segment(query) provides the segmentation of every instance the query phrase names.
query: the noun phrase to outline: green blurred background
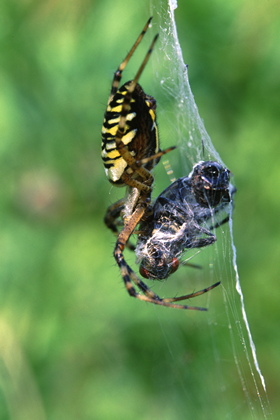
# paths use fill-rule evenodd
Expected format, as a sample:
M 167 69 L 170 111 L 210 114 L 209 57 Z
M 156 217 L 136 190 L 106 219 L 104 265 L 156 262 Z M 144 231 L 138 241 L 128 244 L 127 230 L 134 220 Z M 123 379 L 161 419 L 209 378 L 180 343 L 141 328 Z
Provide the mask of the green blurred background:
M 249 409 L 232 357 L 220 368 L 225 376 L 226 396 L 224 400 L 211 361 L 220 359 L 212 354 L 231 354 L 223 337 L 223 328 L 218 328 L 214 337 L 209 332 L 208 313 L 175 311 L 144 304 L 128 297 L 112 257 L 114 238 L 105 228 L 102 220 L 106 207 L 123 194 L 122 190 L 114 191 L 105 178 L 100 157 L 100 130 L 113 72 L 131 45 L 150 13 L 150 2 L 130 0 L 83 0 L 70 2 L 65 0 L 2 0 L 0 7 L 0 131 L 1 187 L 0 276 L 0 419 L 142 419 L 241 419 L 262 418 Z M 234 230 L 239 268 L 248 317 L 275 418 L 280 417 L 279 396 L 280 361 L 279 306 L 279 196 L 280 170 L 279 166 L 280 96 L 280 5 L 278 0 L 256 1 L 251 0 L 213 1 L 180 0 L 176 15 L 179 36 L 189 71 L 191 87 L 208 132 L 223 160 L 234 174 L 238 191 L 234 216 Z M 223 298 L 218 290 L 211 301 L 210 311 L 217 311 L 218 326 L 223 327 Z M 172 295 L 177 281 L 184 285 L 185 272 L 180 269 L 167 293 L 163 284 L 158 290 L 162 295 Z M 147 92 L 153 94 L 152 69 L 146 69 L 143 83 Z M 131 79 L 137 61 L 127 71 L 126 79 Z M 160 188 L 169 184 L 167 179 L 159 180 Z

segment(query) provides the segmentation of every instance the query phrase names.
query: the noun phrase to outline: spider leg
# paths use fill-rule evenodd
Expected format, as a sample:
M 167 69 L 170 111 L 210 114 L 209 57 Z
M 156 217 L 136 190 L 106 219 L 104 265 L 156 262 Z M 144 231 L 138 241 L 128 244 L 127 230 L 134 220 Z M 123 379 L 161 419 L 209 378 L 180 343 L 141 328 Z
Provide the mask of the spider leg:
M 143 165 L 147 163 L 152 160 L 158 159 L 165 154 L 170 153 L 168 152 L 172 151 L 176 149 L 176 146 L 173 146 L 166 149 L 162 150 L 161 150 L 157 153 L 153 155 L 136 162 L 139 165 Z
M 146 203 L 142 202 L 135 210 L 125 225 L 123 229 L 120 233 L 117 240 L 114 252 L 114 256 L 117 263 L 119 267 L 127 290 L 130 295 L 134 296 L 138 295 L 131 281 L 131 279 L 138 288 L 150 297 L 156 300 L 160 300 L 159 296 L 158 296 L 148 288 L 145 283 L 136 276 L 136 275 L 126 262 L 124 258 L 123 252 L 125 247 L 128 242 L 129 238 L 133 232 L 135 228 L 144 215 L 146 210 Z
M 165 302 L 174 302 L 187 299 L 196 297 L 201 295 L 215 288 L 221 284 L 221 282 L 218 282 L 208 287 L 196 292 L 193 292 L 193 293 L 181 296 L 172 298 L 167 298 L 161 299 Z
M 150 17 L 144 27 L 142 31 L 138 37 L 136 41 L 130 50 L 125 58 L 119 66 L 117 70 L 114 74 L 111 91 L 110 94 L 109 98 L 108 103 L 109 104 L 116 93 L 117 91 L 122 77 L 122 73 L 129 61 L 134 52 L 144 36 L 149 26 L 152 19 L 152 17 Z
M 137 162 L 135 159 L 127 149 L 123 142 L 118 143 L 116 138 L 116 144 L 118 144 L 118 150 L 120 154 L 124 159 L 132 170 L 134 172 L 138 173 L 142 178 L 145 184 L 132 178 L 124 172 L 122 176 L 122 180 L 125 184 L 138 189 L 139 190 L 145 192 L 150 192 L 151 188 L 150 186 L 153 182 L 153 178 L 150 172 L 142 166 L 152 160 L 158 159 L 162 156 L 174 150 L 177 146 L 173 146 L 163 150 L 161 150 L 157 153 L 141 160 Z
M 127 276 L 124 280 L 128 282 L 126 286 L 130 296 L 134 297 L 140 300 L 158 305 L 178 309 L 182 309 L 203 311 L 207 311 L 207 308 L 200 307 L 187 305 L 181 305 L 173 303 L 173 302 L 190 298 L 197 296 L 206 292 L 219 285 L 221 283 L 218 283 L 208 288 L 198 292 L 175 298 L 161 298 L 149 289 L 136 275 L 127 264 Z M 137 292 L 131 283 L 130 278 L 140 287 L 138 283 L 141 282 L 141 284 L 145 286 L 145 289 L 141 289 L 145 294 L 143 295 Z M 148 290 L 149 295 L 146 293 Z
M 119 233 L 118 226 L 120 226 L 120 224 L 123 224 L 123 220 L 121 218 L 121 214 L 123 211 L 125 207 L 126 201 L 126 197 L 124 197 L 113 204 L 108 208 L 105 215 L 104 220 L 105 225 L 116 235 L 120 234 Z M 129 242 L 127 242 L 125 246 L 127 248 L 131 250 L 131 251 L 135 251 L 135 245 Z
M 124 197 L 115 203 L 108 207 L 108 208 L 105 215 L 104 220 L 105 225 L 115 234 L 118 234 L 118 230 L 117 225 L 118 227 L 118 220 L 121 216 L 121 212 L 123 211 L 125 204 L 125 197 Z

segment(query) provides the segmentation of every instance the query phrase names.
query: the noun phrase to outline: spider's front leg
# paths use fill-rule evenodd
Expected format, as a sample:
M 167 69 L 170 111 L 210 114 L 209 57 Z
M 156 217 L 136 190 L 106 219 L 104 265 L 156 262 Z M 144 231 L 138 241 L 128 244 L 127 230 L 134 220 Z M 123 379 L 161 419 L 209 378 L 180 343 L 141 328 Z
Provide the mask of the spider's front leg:
M 128 223 L 131 216 L 136 206 L 139 199 L 139 190 L 136 188 L 129 188 L 126 196 L 110 206 L 107 210 L 104 219 L 104 223 L 115 235 L 119 235 L 119 228 L 121 225 L 122 229 L 124 225 Z M 133 251 L 135 250 L 135 245 L 127 241 L 125 247 Z M 131 222 L 129 226 L 131 229 Z
M 108 207 L 108 208 L 105 215 L 104 220 L 105 225 L 115 234 L 118 234 L 119 230 L 118 231 L 118 227 L 121 223 L 120 218 L 121 220 L 121 214 L 124 208 L 125 202 L 125 198 L 122 198 L 115 203 Z
M 149 199 L 145 201 L 141 201 L 136 208 L 125 224 L 122 230 L 118 236 L 114 251 L 114 257 L 120 269 L 122 277 L 124 281 L 125 286 L 130 296 L 136 297 L 143 300 L 144 296 L 138 293 L 133 285 L 133 282 L 148 298 L 155 300 L 161 300 L 158 295 L 151 291 L 145 283 L 139 279 L 130 267 L 126 262 L 123 254 L 124 250 L 128 243 L 129 239 L 139 222 L 143 217 L 147 209 Z
M 109 206 L 106 212 L 104 219 L 105 224 L 114 234 L 118 234 L 119 232 L 118 226 L 123 226 L 130 217 L 136 207 L 137 203 L 139 199 L 140 192 L 137 188 L 133 188 L 129 187 L 126 196 L 115 203 Z

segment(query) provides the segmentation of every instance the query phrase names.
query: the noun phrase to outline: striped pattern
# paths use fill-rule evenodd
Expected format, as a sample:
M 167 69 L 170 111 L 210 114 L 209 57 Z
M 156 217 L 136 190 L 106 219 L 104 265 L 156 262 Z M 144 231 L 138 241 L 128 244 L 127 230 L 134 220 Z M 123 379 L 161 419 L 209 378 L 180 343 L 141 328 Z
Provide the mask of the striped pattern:
M 127 146 L 131 156 L 137 161 L 141 161 L 141 159 L 147 158 L 159 152 L 159 143 L 155 112 L 156 102 L 151 96 L 145 94 L 139 84 L 136 85 L 128 104 L 124 103 L 131 82 L 128 82 L 120 88 L 109 103 L 105 113 L 102 129 L 102 149 L 101 154 L 103 161 L 106 174 L 109 180 L 113 183 L 121 185 L 123 183 L 121 179 L 125 170 L 128 174 L 132 173 L 125 159 L 121 156 L 116 143 L 116 136 L 119 129 L 122 132 L 121 141 L 123 145 Z M 149 170 L 158 162 L 150 161 L 144 167 Z M 123 114 L 125 118 L 125 126 L 121 128 L 120 121 Z

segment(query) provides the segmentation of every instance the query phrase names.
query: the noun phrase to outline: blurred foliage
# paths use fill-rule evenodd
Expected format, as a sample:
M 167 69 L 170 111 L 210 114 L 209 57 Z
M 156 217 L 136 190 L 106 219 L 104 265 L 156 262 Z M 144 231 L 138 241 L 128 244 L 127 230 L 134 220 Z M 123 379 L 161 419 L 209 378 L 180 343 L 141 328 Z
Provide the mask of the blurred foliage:
M 158 308 L 135 301 L 127 296 L 112 257 L 114 238 L 104 227 L 102 220 L 105 209 L 121 193 L 113 191 L 104 175 L 100 157 L 100 129 L 113 72 L 150 13 L 149 1 L 133 2 L 126 0 L 94 0 L 66 1 L 2 0 L 0 7 L 0 98 L 1 222 L 0 245 L 0 419 L 138 419 L 233 418 L 237 406 L 239 419 L 253 418 L 246 409 L 239 379 L 235 378 L 224 405 L 213 383 L 215 372 L 207 358 L 212 346 L 205 313 L 186 313 Z M 275 416 L 279 415 L 280 338 L 278 333 L 279 305 L 278 279 L 279 275 L 279 113 L 280 89 L 279 68 L 280 8 L 278 0 L 261 1 L 245 0 L 200 2 L 190 0 L 180 2 L 176 14 L 179 36 L 189 70 L 191 86 L 207 129 L 218 151 L 235 176 L 238 192 L 234 217 L 234 228 L 239 266 L 249 320 Z M 227 345 L 220 330 L 216 336 L 215 352 Z M 211 312 L 222 298 L 217 292 L 211 303 Z M 235 372 L 232 359 L 226 369 Z

